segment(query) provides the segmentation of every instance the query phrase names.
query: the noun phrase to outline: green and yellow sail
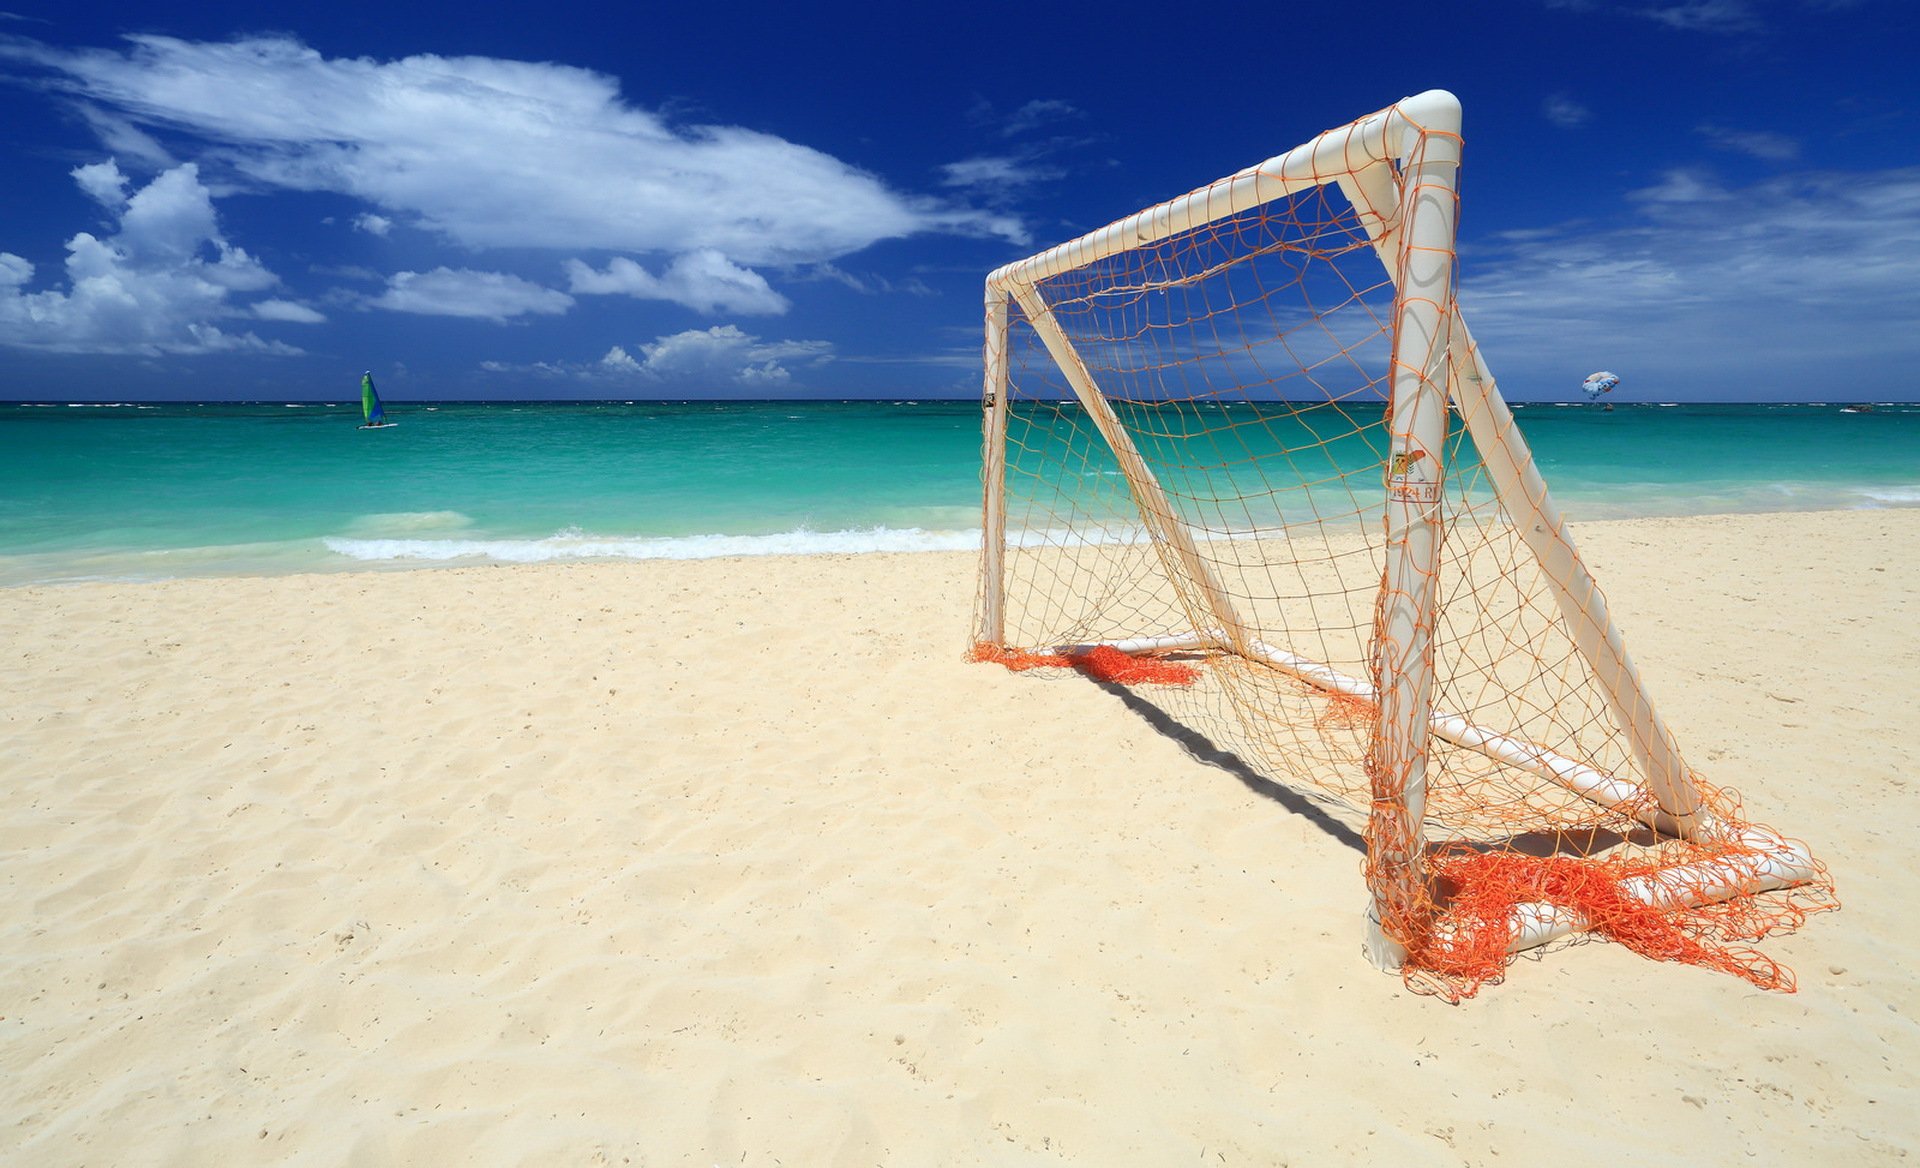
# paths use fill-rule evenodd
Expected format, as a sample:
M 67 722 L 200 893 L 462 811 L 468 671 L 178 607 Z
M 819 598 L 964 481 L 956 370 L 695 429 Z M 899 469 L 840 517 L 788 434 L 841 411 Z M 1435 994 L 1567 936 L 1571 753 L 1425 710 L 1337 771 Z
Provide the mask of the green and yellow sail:
M 361 393 L 364 419 L 365 425 L 371 426 L 385 424 L 385 411 L 369 370 L 363 376 L 361 384 Z

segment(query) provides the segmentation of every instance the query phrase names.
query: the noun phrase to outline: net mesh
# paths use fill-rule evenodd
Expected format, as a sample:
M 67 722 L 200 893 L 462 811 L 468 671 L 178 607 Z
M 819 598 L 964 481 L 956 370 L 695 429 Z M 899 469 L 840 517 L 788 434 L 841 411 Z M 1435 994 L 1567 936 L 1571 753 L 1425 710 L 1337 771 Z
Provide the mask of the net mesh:
M 1377 731 L 1388 532 L 1383 507 L 1390 452 L 1396 285 L 1373 206 L 1355 207 L 1352 183 L 1328 180 L 1201 226 L 1038 278 L 1006 305 L 1004 387 L 988 385 L 989 524 L 972 656 L 1021 668 L 1083 666 L 1088 645 L 1189 643 L 1179 684 L 1150 694 L 1169 714 L 1272 777 L 1350 808 L 1369 819 L 1368 877 L 1388 936 L 1406 947 L 1409 985 L 1457 1000 L 1501 975 L 1515 945 L 1516 914 L 1575 913 L 1587 936 L 1609 936 L 1650 955 L 1722 968 L 1770 988 L 1791 988 L 1790 973 L 1740 945 L 1835 904 L 1823 870 L 1811 861 L 1791 888 L 1729 898 L 1705 895 L 1727 865 L 1764 864 L 1777 838 L 1746 824 L 1734 795 L 1695 778 L 1709 830 L 1685 839 L 1660 832 L 1643 760 L 1577 640 L 1546 573 L 1515 527 L 1543 517 L 1507 510 L 1457 408 L 1468 393 L 1497 392 L 1452 372 L 1431 640 L 1434 727 L 1424 750 L 1423 853 L 1410 883 L 1385 870 L 1407 866 L 1382 843 L 1404 829 L 1406 775 L 1383 762 Z M 1557 765 L 1614 780 L 1601 797 L 1545 776 Z M 1072 354 L 1050 351 L 1030 311 L 1059 329 Z M 1474 744 L 1492 734 L 1511 747 L 1501 758 Z M 1101 401 L 1075 392 L 1075 361 Z M 1001 360 L 989 312 L 989 369 Z M 990 517 L 998 493 L 1004 531 Z

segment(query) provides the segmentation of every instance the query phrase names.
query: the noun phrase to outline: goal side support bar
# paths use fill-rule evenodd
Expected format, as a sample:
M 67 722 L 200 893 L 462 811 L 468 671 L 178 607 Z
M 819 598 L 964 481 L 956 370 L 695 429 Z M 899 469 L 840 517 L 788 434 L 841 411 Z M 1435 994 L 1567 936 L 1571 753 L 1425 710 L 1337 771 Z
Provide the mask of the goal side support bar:
M 1200 556 L 1196 543 L 1128 433 L 1036 288 L 1030 285 L 1015 285 L 1011 293 L 1068 381 L 1099 433 L 1112 449 L 1142 515 L 1158 539 L 1154 546 L 1171 546 L 1180 571 L 1199 589 L 1211 619 L 1221 625 L 1231 645 L 1243 651 L 1251 641 L 1249 632 L 1210 565 Z M 1177 566 L 1165 564 L 1170 572 Z
M 1483 357 L 1456 309 L 1452 332 L 1455 404 L 1478 450 L 1498 501 L 1539 566 L 1576 647 L 1590 665 L 1663 813 L 1672 820 L 1672 833 L 1688 838 L 1710 834 L 1718 828 L 1703 808 L 1702 794 L 1679 754 L 1676 741 L 1654 707 L 1600 589 L 1587 568 Z

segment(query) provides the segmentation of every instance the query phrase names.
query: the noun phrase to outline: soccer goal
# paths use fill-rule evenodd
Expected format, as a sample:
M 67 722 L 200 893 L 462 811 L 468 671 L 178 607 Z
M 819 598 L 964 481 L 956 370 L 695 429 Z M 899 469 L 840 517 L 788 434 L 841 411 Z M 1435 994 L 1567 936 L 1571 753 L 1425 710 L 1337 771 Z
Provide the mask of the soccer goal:
M 1366 815 L 1367 955 L 1419 988 L 1458 998 L 1500 975 L 1514 952 L 1571 935 L 1604 935 L 1654 955 L 1724 968 L 1765 986 L 1791 988 L 1791 974 L 1744 943 L 1834 904 L 1825 872 L 1802 845 L 1746 821 L 1736 799 L 1689 769 L 1647 691 L 1454 298 L 1460 108 L 1452 94 L 1431 90 L 1322 135 L 1282 155 L 994 272 L 985 284 L 983 553 L 972 656 L 1021 668 L 1067 666 L 1117 654 L 1174 667 L 1149 694 L 1173 716 L 1278 780 L 1328 793 Z

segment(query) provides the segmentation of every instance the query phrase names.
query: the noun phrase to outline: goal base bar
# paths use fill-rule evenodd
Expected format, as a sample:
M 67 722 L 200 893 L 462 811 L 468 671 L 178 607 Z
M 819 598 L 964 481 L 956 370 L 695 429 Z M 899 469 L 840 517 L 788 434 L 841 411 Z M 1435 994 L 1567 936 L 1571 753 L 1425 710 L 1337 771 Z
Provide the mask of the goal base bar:
M 1660 911 L 1686 909 L 1811 883 L 1822 877 L 1806 846 L 1763 828 L 1748 827 L 1737 836 L 1738 842 L 1752 852 L 1719 859 L 1674 865 L 1621 881 L 1623 893 Z M 1594 923 L 1577 910 L 1545 902 L 1527 902 L 1517 905 L 1508 919 L 1507 955 L 1516 954 L 1591 930 Z M 1408 951 L 1382 931 L 1374 905 L 1366 908 L 1366 939 L 1362 947 L 1369 961 L 1384 972 L 1401 973 Z M 1454 933 L 1443 923 L 1434 941 L 1438 951 L 1446 952 Z

